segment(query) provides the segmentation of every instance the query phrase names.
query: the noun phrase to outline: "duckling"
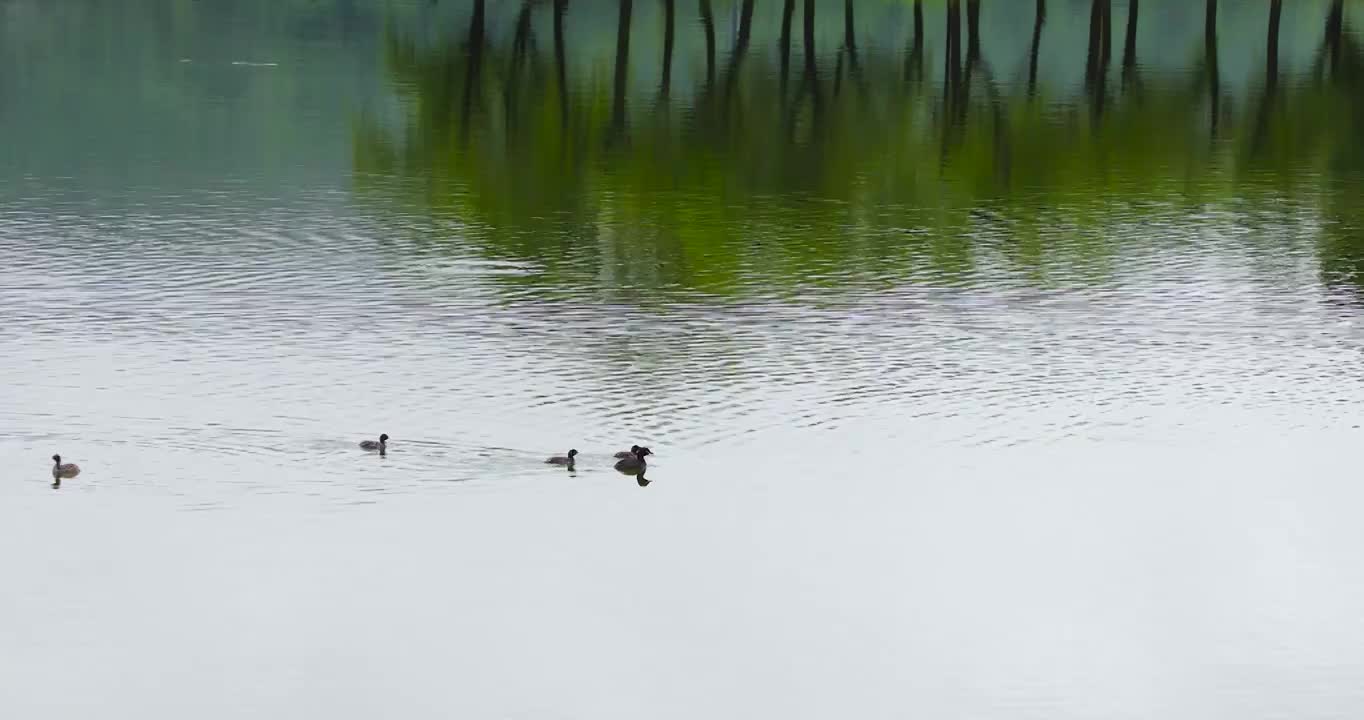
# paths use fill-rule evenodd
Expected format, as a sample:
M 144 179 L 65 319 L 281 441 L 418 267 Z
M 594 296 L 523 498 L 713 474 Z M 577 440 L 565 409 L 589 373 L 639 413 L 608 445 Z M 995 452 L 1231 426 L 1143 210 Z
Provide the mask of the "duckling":
M 577 449 L 569 449 L 567 456 L 554 456 L 549 458 L 544 462 L 547 464 L 573 467 L 575 463 L 575 458 L 578 453 Z
M 618 471 L 634 475 L 643 474 L 647 466 L 645 456 L 651 454 L 646 447 L 637 447 L 632 456 L 620 460 L 613 466 Z
M 59 480 L 63 478 L 71 478 L 77 476 L 80 472 L 79 466 L 73 463 L 69 463 L 63 464 L 60 455 L 52 455 L 54 465 L 52 469 L 54 480 Z
M 377 451 L 382 454 L 386 454 L 386 443 L 389 438 L 388 434 L 381 434 L 378 441 L 366 440 L 359 443 L 360 448 L 367 451 Z
M 615 459 L 624 459 L 633 457 L 638 451 L 643 450 L 645 455 L 652 455 L 653 453 L 649 448 L 636 445 L 632 445 L 630 451 L 621 451 L 614 454 Z

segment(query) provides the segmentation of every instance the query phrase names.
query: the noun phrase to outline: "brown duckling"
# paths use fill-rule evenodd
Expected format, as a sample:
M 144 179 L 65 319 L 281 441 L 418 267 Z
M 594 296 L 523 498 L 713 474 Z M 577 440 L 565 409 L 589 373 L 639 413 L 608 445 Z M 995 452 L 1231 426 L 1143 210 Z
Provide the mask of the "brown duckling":
M 79 466 L 73 463 L 62 463 L 60 454 L 55 454 L 51 457 L 54 463 L 52 470 L 54 480 L 59 480 L 63 478 L 73 478 L 81 472 Z

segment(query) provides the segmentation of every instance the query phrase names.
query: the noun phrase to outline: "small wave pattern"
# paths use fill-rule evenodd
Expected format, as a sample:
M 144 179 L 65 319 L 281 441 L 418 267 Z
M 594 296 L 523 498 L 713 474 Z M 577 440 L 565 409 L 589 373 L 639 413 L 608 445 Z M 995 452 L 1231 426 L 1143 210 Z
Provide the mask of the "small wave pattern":
M 1022 269 L 1008 250 L 1009 219 L 981 214 L 971 229 L 972 275 L 950 282 L 909 262 L 881 276 L 828 276 L 802 287 L 767 287 L 759 272 L 735 296 L 704 296 L 649 286 L 565 256 L 575 282 L 545 286 L 546 259 L 481 253 L 483 228 L 445 225 L 427 216 L 372 215 L 337 192 L 305 193 L 283 202 L 229 188 L 181 192 L 112 212 L 91 211 L 54 190 L 0 205 L 0 340 L 6 348 L 0 421 L 13 431 L 0 441 L 0 456 L 44 475 L 43 459 L 58 449 L 85 468 L 80 484 L 184 495 L 197 507 L 251 495 L 288 494 L 359 504 L 395 494 L 549 481 L 540 459 L 576 447 L 602 462 L 581 464 L 579 476 L 606 481 L 610 453 L 637 441 L 653 446 L 664 469 L 669 455 L 745 456 L 766 443 L 795 442 L 851 456 L 885 449 L 1047 446 L 1062 442 L 1196 442 L 1243 432 L 1314 431 L 1352 424 L 1364 395 L 1364 313 L 1319 283 L 1311 209 L 1299 209 L 1248 229 L 1236 213 L 1176 210 L 1106 218 L 1083 263 L 1065 260 L 1079 233 L 1059 223 L 1042 245 L 1057 248 L 1057 257 Z M 394 437 L 388 457 L 365 454 L 355 444 L 384 432 Z

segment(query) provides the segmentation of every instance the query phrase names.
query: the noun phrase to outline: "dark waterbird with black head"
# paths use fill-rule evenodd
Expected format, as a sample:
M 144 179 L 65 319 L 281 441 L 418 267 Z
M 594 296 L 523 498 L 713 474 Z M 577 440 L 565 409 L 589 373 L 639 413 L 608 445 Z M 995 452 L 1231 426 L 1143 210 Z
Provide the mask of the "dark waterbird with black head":
M 574 467 L 576 455 L 580 453 L 575 449 L 571 449 L 566 456 L 553 456 L 545 460 L 546 464 L 569 467 L 570 469 Z
M 629 451 L 622 451 L 615 453 L 613 457 L 617 459 L 624 459 L 633 457 L 638 452 L 642 450 L 644 455 L 653 455 L 652 451 L 646 447 L 636 445 L 632 445 Z
M 65 478 L 73 478 L 81 472 L 79 466 L 73 463 L 62 463 L 60 454 L 54 454 L 52 458 L 54 465 L 52 469 L 52 473 L 54 480 L 58 480 Z
M 621 459 L 615 463 L 614 468 L 618 471 L 633 475 L 640 475 L 647 469 L 647 463 L 645 456 L 651 454 L 648 448 L 640 447 L 636 446 L 636 448 L 631 456 Z
M 360 448 L 367 451 L 378 451 L 381 455 L 386 454 L 386 445 L 389 437 L 386 433 L 380 435 L 378 441 L 366 440 L 359 443 Z
M 80 472 L 79 466 L 73 463 L 62 463 L 60 454 L 55 454 L 51 457 L 54 463 L 52 470 L 53 479 L 52 488 L 57 489 L 61 487 L 61 482 L 63 478 L 71 478 L 77 476 Z

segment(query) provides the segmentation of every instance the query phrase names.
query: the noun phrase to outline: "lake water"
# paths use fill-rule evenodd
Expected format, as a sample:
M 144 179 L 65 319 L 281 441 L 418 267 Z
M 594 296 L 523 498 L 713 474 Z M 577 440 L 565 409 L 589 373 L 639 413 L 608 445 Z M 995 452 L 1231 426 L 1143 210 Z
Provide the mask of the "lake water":
M 1364 416 L 1364 2 L 1220 2 L 1211 34 L 1204 2 L 1047 2 L 990 0 L 958 7 L 959 44 L 948 43 L 949 4 L 900 2 L 667 2 L 484 2 L 0 0 L 0 473 L 0 715 L 31 718 L 444 717 L 533 718 L 856 717 L 1328 719 L 1364 714 L 1364 579 L 1358 462 Z M 611 453 L 638 442 L 655 450 L 645 481 L 613 471 Z M 53 489 L 48 458 L 57 452 L 84 471 Z M 383 459 L 355 447 L 384 431 L 394 438 Z M 573 447 L 583 452 L 572 473 L 541 462 Z

